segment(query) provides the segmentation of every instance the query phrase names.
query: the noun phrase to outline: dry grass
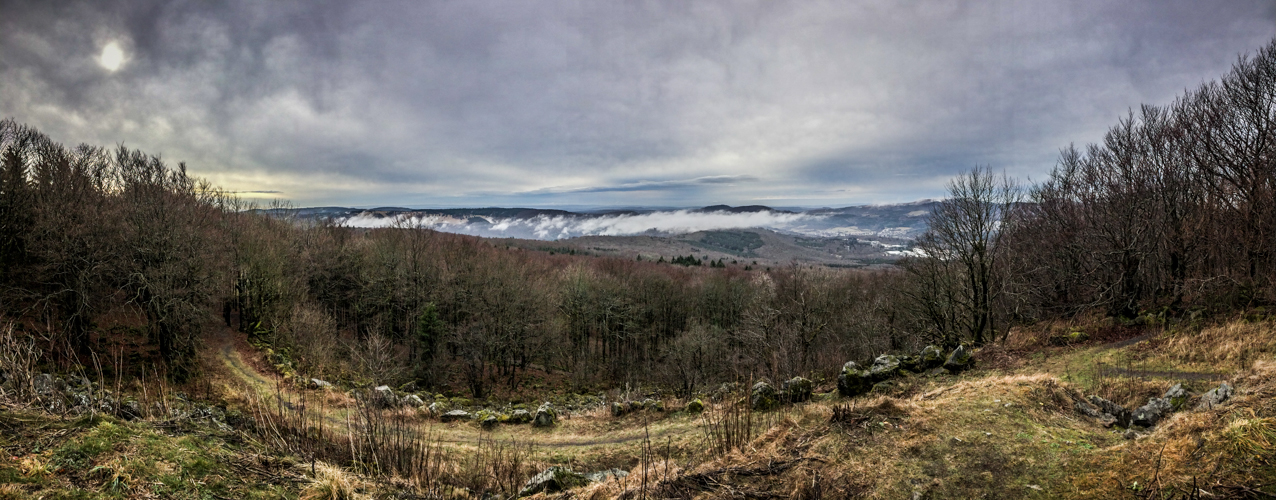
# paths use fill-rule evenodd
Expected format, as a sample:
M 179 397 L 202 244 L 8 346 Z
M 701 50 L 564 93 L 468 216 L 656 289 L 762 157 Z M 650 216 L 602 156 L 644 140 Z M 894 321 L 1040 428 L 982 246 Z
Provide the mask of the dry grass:
M 311 481 L 301 492 L 300 499 L 305 500 L 356 500 L 364 497 L 357 494 L 354 485 L 359 481 L 342 468 L 322 462 L 317 462 L 312 466 L 316 476 Z

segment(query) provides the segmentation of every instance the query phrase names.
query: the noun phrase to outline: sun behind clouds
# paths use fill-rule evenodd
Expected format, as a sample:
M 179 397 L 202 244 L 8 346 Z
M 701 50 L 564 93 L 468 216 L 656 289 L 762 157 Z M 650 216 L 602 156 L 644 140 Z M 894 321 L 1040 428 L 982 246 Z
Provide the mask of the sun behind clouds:
M 123 64 L 125 60 L 125 54 L 123 50 L 117 42 L 112 41 L 106 44 L 98 58 L 98 62 L 102 67 L 111 72 L 117 71 Z

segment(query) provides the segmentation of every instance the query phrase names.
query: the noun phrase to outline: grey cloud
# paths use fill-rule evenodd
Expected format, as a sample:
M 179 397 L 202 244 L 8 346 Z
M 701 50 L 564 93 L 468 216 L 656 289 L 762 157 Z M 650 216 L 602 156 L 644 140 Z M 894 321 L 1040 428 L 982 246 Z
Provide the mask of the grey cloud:
M 1043 175 L 1063 145 L 1095 141 L 1128 107 L 1170 101 L 1178 92 L 1224 73 L 1239 53 L 1254 50 L 1276 34 L 1276 9 L 1267 1 L 1065 2 L 526 2 L 171 2 L 114 1 L 0 3 L 0 112 L 69 142 L 126 143 L 180 162 L 235 191 L 283 191 L 300 204 L 423 204 L 436 199 L 478 204 L 553 203 L 702 205 L 706 198 L 740 205 L 766 199 L 839 205 L 937 196 L 946 177 L 980 163 L 1023 177 Z M 122 70 L 107 74 L 92 59 L 110 39 L 121 42 L 130 57 Z M 598 188 L 552 188 L 580 185 L 586 178 Z

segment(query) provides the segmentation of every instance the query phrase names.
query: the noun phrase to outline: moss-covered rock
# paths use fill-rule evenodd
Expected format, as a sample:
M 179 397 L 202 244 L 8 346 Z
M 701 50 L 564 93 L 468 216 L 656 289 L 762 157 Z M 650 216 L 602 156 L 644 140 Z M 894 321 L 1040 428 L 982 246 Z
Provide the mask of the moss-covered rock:
M 685 408 L 685 412 L 694 414 L 702 412 L 704 409 L 704 403 L 699 399 L 693 399 L 692 401 L 688 402 Z
M 885 354 L 877 357 L 869 371 L 870 378 L 875 382 L 879 382 L 893 378 L 899 375 L 900 367 L 900 361 L 897 356 Z
M 933 345 L 928 345 L 921 351 L 920 358 L 920 364 L 922 369 L 925 370 L 940 367 L 945 360 L 942 349 L 940 347 Z
M 516 409 L 509 415 L 509 423 L 522 424 L 530 423 L 533 419 L 533 415 L 528 411 L 524 409 Z
M 1163 395 L 1163 399 L 1170 403 L 1173 412 L 1180 409 L 1186 404 L 1190 397 L 1190 395 L 1186 389 L 1180 384 L 1175 384 Z
M 958 373 L 974 367 L 974 360 L 972 350 L 965 345 L 960 345 L 952 352 L 944 363 L 943 367 L 953 373 Z
M 867 393 L 872 387 L 872 383 L 868 370 L 862 370 L 855 362 L 851 361 L 845 364 L 838 378 L 838 390 L 841 395 L 845 397 L 852 397 Z
M 813 392 L 814 386 L 813 382 L 803 377 L 798 376 L 786 381 L 782 385 L 782 391 L 786 396 L 787 400 L 794 402 L 802 402 L 810 400 Z
M 545 493 L 561 492 L 569 489 L 586 485 L 590 481 L 583 475 L 575 472 L 568 468 L 557 466 L 552 466 L 529 480 L 519 492 L 517 497 L 524 497 L 544 492 Z
M 611 405 L 611 413 L 613 417 L 621 417 L 629 412 L 629 405 L 618 402 L 612 402 Z
M 756 382 L 751 389 L 750 396 L 750 403 L 753 410 L 758 411 L 763 411 L 773 409 L 779 405 L 778 394 L 775 388 L 765 380 Z

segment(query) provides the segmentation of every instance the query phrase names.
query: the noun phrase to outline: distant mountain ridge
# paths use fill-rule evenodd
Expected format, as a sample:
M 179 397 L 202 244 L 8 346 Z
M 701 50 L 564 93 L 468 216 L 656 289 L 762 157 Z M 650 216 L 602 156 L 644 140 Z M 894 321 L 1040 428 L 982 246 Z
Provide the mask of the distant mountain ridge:
M 488 237 L 507 237 L 552 240 L 584 236 L 659 235 L 684 234 L 698 231 L 753 228 L 769 229 L 780 233 L 822 238 L 869 237 L 912 239 L 925 231 L 927 217 L 938 202 L 930 199 L 917 202 L 887 205 L 867 205 L 800 210 L 782 210 L 762 205 L 732 206 L 723 204 L 677 210 L 632 208 L 578 212 L 564 210 L 518 207 L 419 209 L 400 207 L 380 207 L 368 209 L 341 207 L 319 207 L 262 210 L 272 215 L 314 220 L 327 219 L 355 227 L 411 226 Z

